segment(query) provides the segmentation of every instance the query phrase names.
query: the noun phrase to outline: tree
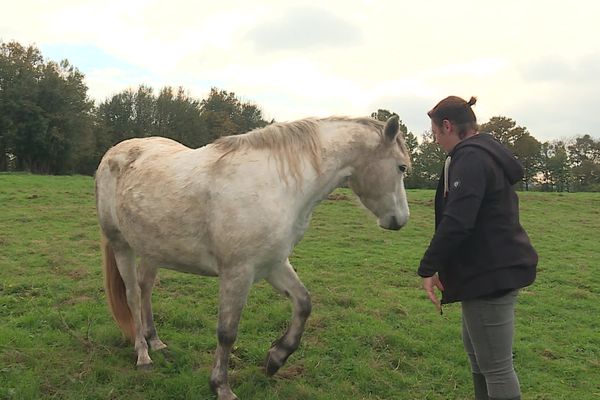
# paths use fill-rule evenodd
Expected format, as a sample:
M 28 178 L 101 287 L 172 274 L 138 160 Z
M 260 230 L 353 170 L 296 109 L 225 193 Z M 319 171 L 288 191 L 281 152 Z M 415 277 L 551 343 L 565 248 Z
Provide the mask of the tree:
M 243 103 L 237 98 L 234 93 L 212 87 L 208 97 L 201 101 L 200 108 L 202 121 L 206 127 L 208 139 L 211 142 L 219 137 L 224 136 L 244 133 L 250 130 L 266 126 L 267 122 L 262 118 L 262 112 L 259 107 L 249 102 Z
M 564 142 L 558 141 L 544 142 L 541 146 L 541 162 L 540 167 L 541 175 L 540 180 L 543 191 L 556 191 L 561 192 L 569 190 L 569 183 L 570 177 L 568 159 L 567 153 Z
M 480 132 L 489 133 L 509 149 L 523 165 L 524 171 L 523 183 L 525 190 L 529 190 L 529 187 L 540 170 L 540 165 L 542 156 L 541 151 L 542 145 L 538 140 L 531 136 L 526 128 L 518 125 L 513 119 L 502 116 L 496 116 L 480 126 Z
M 523 181 L 526 191 L 529 190 L 529 185 L 540 170 L 541 158 L 541 143 L 533 137 L 528 134 L 523 136 L 522 136 L 515 141 L 513 148 L 516 156 L 522 164 L 524 169 L 524 176 Z
M 32 46 L 26 48 L 15 42 L 0 43 L 0 119 L 0 166 L 3 170 L 7 170 L 9 158 L 14 160 L 16 169 L 22 168 L 30 143 L 38 141 L 37 137 L 44 128 L 45 122 L 41 114 L 41 110 L 37 105 L 37 98 L 38 82 L 42 76 L 43 58 L 38 49 Z
M 254 104 L 240 101 L 234 93 L 213 88 L 207 99 L 200 101 L 193 99 L 180 86 L 176 91 L 170 87 L 161 88 L 158 96 L 153 95 L 153 89 L 141 84 L 136 91 L 129 89 L 115 95 L 99 105 L 96 113 L 98 126 L 97 154 L 102 154 L 111 145 L 128 138 L 158 135 L 171 138 L 193 148 L 205 145 L 224 135 L 239 134 L 268 124 L 262 117 L 262 111 Z
M 428 131 L 422 135 L 422 140 L 414 154 L 413 159 L 413 167 L 411 172 L 404 181 L 408 188 L 436 188 L 446 157 L 446 153 L 439 145 L 435 143 L 435 139 L 432 132 Z
M 115 95 L 101 103 L 96 109 L 97 122 L 100 126 L 100 132 L 106 137 L 101 141 L 111 146 L 123 140 L 135 137 L 134 121 L 135 117 L 134 111 L 135 95 L 132 89 L 127 89 Z
M 85 146 L 90 142 L 92 122 L 90 112 L 92 105 L 87 96 L 87 88 L 82 74 L 65 60 L 60 63 L 45 62 L 39 50 L 32 45 L 26 48 L 15 42 L 0 45 L 0 169 L 4 170 L 8 169 L 8 160 L 14 163 L 14 168 L 39 173 L 68 173 L 73 171 L 86 151 Z
M 156 135 L 155 128 L 156 128 L 155 117 L 156 98 L 151 87 L 144 85 L 140 85 L 133 96 L 133 137 L 146 137 Z
M 514 145 L 521 137 L 530 135 L 525 127 L 517 126 L 515 121 L 509 118 L 501 116 L 496 116 L 491 118 L 488 122 L 481 125 L 479 131 L 491 134 L 493 136 L 512 151 L 514 150 Z
M 589 135 L 585 135 L 581 137 L 577 137 L 573 143 L 567 147 L 569 161 L 571 165 L 574 189 L 578 191 L 595 191 L 600 190 L 600 140 L 596 141 Z
M 419 144 L 417 139 L 415 135 L 411 132 L 408 132 L 405 136 L 405 142 L 411 156 L 411 159 L 415 156 L 418 149 Z
M 591 161 L 595 163 L 600 163 L 600 140 L 596 141 L 591 136 L 587 134 L 583 136 L 575 138 L 575 142 L 568 146 L 569 160 L 576 166 L 587 160 Z
M 379 109 L 375 112 L 371 113 L 371 118 L 384 122 L 387 121 L 390 117 L 394 116 L 398 116 L 398 114 L 394 112 L 392 112 L 386 109 Z M 403 132 L 406 133 L 407 129 L 405 125 L 401 123 L 401 127 L 404 126 L 404 128 Z
M 156 113 L 155 120 L 157 125 L 155 129 L 159 135 L 171 138 L 193 148 L 199 147 L 208 143 L 209 141 L 205 126 L 201 118 L 200 109 L 200 101 L 192 98 L 188 95 L 182 87 L 179 87 L 176 92 L 170 87 L 164 87 L 156 100 Z
M 48 124 L 45 136 L 46 149 L 44 151 L 45 156 L 37 161 L 46 164 L 47 172 L 55 174 L 61 174 L 73 172 L 89 152 L 91 142 L 92 124 L 91 111 L 94 104 L 87 98 L 87 87 L 83 82 L 84 76 L 75 67 L 71 66 L 67 60 L 63 60 L 60 64 L 49 62 L 45 66 L 43 78 L 39 82 L 38 104 L 44 112 Z

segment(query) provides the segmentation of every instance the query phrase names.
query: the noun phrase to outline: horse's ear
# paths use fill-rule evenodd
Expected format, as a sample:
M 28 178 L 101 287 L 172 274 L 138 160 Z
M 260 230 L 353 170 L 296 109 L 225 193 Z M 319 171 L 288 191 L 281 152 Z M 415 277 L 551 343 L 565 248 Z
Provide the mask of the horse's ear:
M 384 134 L 387 139 L 391 142 L 395 141 L 397 134 L 398 136 L 399 130 L 399 119 L 398 115 L 393 115 L 387 120 L 385 125 L 384 128 Z

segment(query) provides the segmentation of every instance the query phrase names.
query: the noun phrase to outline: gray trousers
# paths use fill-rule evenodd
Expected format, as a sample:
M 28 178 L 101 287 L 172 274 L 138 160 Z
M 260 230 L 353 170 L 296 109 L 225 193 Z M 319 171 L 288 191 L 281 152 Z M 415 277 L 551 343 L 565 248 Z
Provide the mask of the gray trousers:
M 519 382 L 513 366 L 513 355 L 512 351 L 514 331 L 514 313 L 518 289 L 501 296 L 490 298 L 482 298 L 462 301 L 462 311 L 463 341 L 465 350 L 469 357 L 473 373 L 485 375 L 489 398 L 506 399 L 517 398 L 520 394 Z

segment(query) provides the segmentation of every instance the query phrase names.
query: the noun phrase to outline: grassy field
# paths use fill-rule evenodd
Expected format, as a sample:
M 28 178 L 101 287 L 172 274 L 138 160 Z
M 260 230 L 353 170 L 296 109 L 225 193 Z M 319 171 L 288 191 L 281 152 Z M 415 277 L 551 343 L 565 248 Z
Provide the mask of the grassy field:
M 126 343 L 108 311 L 104 295 L 92 179 L 88 177 L 48 177 L 0 173 L 0 399 L 213 399 L 208 382 L 216 342 L 217 280 L 162 270 L 153 296 L 158 331 L 170 350 L 151 354 L 155 364 L 151 372 L 136 371 L 134 348 Z M 275 378 L 267 378 L 261 370 L 266 350 L 284 330 L 291 312 L 290 303 L 264 282 L 253 287 L 242 320 L 230 368 L 233 389 L 242 400 L 307 399 L 470 399 L 470 373 L 460 338 L 460 305 L 448 305 L 441 317 L 423 294 L 415 270 L 432 233 L 433 191 L 408 191 L 412 217 L 407 227 L 399 232 L 382 231 L 348 191 L 341 190 L 317 208 L 310 228 L 291 259 L 313 297 L 313 311 L 301 346 Z M 515 360 L 525 399 L 600 399 L 600 194 L 565 194 L 521 193 L 522 221 L 540 254 L 538 281 L 519 296 Z

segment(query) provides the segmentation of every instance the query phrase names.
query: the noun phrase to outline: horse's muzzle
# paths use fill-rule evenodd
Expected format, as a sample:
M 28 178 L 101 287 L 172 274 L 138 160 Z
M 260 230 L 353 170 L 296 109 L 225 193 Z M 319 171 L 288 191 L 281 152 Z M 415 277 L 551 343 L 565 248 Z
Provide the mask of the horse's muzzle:
M 388 218 L 384 221 L 380 221 L 380 227 L 390 230 L 398 230 L 402 228 L 405 224 L 407 222 L 405 222 L 401 224 L 396 217 L 397 216 L 390 216 L 392 217 Z

